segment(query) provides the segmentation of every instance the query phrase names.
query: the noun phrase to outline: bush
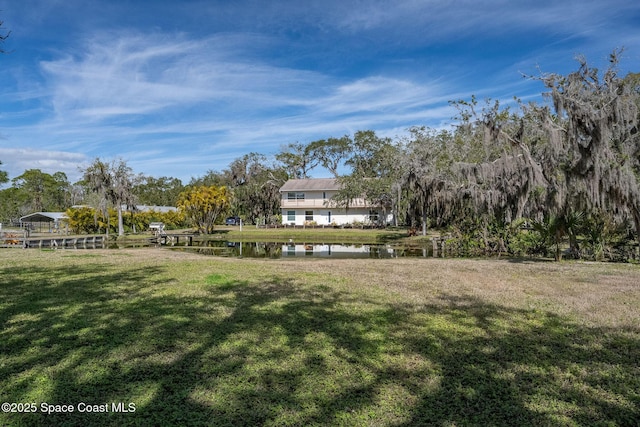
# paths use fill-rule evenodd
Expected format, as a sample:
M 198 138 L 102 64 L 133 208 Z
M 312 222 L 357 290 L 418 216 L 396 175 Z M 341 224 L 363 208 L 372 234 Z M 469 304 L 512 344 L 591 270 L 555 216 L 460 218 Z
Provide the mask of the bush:
M 86 233 L 88 234 L 97 233 L 99 226 L 98 215 L 97 217 L 95 209 L 88 207 L 81 207 L 79 208 L 71 208 L 66 211 L 67 219 L 66 221 L 73 233 L 78 234 Z
M 179 211 L 160 212 L 154 211 L 132 213 L 128 212 L 123 213 L 123 220 L 126 232 L 139 232 L 148 231 L 150 222 L 163 222 L 166 229 L 172 229 L 183 228 L 187 226 L 185 216 Z M 66 213 L 68 218 L 67 222 L 73 233 L 80 234 L 91 234 L 103 232 L 107 224 L 102 214 L 96 212 L 94 208 L 89 207 L 69 208 Z M 109 211 L 109 231 L 114 233 L 117 229 L 117 212 L 111 208 Z

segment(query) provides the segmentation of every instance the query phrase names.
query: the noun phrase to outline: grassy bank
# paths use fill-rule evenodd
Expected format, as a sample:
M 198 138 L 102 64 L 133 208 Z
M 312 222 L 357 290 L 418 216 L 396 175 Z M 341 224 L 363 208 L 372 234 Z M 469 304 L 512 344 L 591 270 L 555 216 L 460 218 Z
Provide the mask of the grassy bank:
M 260 260 L 211 258 L 156 249 L 39 251 L 13 249 L 0 251 L 0 402 L 35 403 L 38 413 L 0 413 L 0 425 L 498 425 L 634 425 L 640 417 L 640 268 L 629 265 L 425 259 L 405 260 Z M 41 403 L 74 405 L 75 413 L 43 415 Z M 81 403 L 107 406 L 109 413 L 77 412 Z M 134 403 L 136 412 L 113 413 L 118 403 Z

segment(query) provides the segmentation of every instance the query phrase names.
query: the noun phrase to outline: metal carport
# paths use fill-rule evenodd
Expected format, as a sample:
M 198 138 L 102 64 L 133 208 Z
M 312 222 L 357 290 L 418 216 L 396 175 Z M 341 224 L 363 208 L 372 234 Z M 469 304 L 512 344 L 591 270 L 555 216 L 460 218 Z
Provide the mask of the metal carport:
M 43 227 L 50 232 L 59 231 L 61 221 L 67 218 L 66 214 L 63 212 L 36 212 L 20 218 L 20 227 L 30 226 L 29 229 L 34 230 L 43 231 Z

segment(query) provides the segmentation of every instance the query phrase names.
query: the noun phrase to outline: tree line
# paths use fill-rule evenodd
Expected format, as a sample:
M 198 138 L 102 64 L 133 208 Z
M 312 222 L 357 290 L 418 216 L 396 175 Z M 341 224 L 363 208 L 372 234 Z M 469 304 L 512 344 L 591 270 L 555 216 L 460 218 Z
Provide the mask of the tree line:
M 185 185 L 177 178 L 137 176 L 123 161 L 105 162 L 97 158 L 84 172 L 84 180 L 70 185 L 62 173 L 47 175 L 34 168 L 11 180 L 11 187 L 0 192 L 0 218 L 5 219 L 38 210 L 60 210 L 82 202 L 106 213 L 111 208 L 136 203 L 154 205 L 184 205 L 196 197 L 195 188 L 209 188 L 223 207 L 216 216 L 225 213 L 241 216 L 246 222 L 280 223 L 280 187 L 289 178 L 307 178 L 320 167 L 341 181 L 342 189 L 332 202 L 347 209 L 352 199 L 363 197 L 384 213 L 393 213 L 394 225 L 405 225 L 425 232 L 432 226 L 449 235 L 450 245 L 465 254 L 509 253 L 596 258 L 613 258 L 613 249 L 640 241 L 640 146 L 638 132 L 640 100 L 640 73 L 618 74 L 619 51 L 613 51 L 607 69 L 600 71 L 578 57 L 578 69 L 566 75 L 552 73 L 529 77 L 544 85 L 544 102 L 515 102 L 505 107 L 495 100 L 462 100 L 450 102 L 456 109 L 455 125 L 448 129 L 412 127 L 406 136 L 395 138 L 381 137 L 371 130 L 304 143 L 288 143 L 272 159 L 260 153 L 249 153 L 231 162 L 223 171 L 209 171 Z M 206 221 L 197 226 L 205 232 L 211 230 Z M 0 173 L 0 180 L 8 181 L 5 174 Z

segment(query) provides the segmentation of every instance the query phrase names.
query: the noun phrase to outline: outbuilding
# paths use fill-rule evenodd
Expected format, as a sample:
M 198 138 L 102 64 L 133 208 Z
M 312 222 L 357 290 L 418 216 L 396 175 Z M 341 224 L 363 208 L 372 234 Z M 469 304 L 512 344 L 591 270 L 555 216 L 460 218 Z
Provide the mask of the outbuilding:
M 20 227 L 41 232 L 57 232 L 61 229 L 62 223 L 67 217 L 64 212 L 37 212 L 20 217 Z

